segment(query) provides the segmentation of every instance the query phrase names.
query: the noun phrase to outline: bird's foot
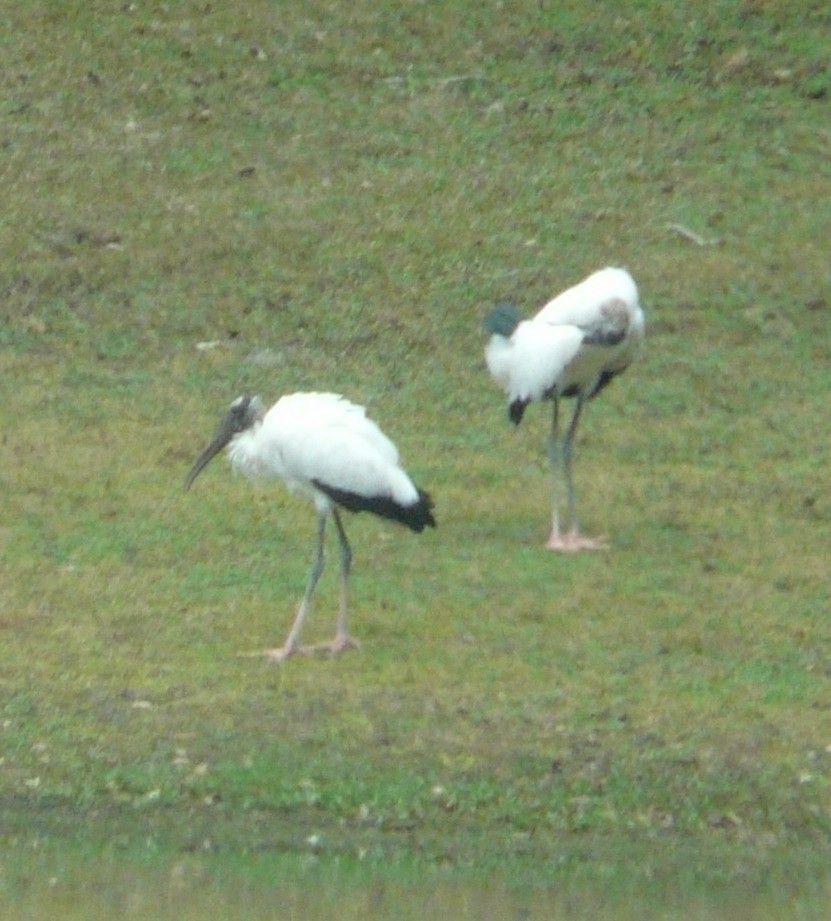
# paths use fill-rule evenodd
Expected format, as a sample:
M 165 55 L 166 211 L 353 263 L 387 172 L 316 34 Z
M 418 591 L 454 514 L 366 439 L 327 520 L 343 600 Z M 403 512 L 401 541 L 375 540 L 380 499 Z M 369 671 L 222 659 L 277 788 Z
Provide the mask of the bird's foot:
M 356 649 L 360 648 L 360 642 L 345 634 L 337 634 L 331 641 L 320 644 L 314 648 L 314 651 L 326 651 L 332 654 L 336 654 L 348 649 Z
M 269 649 L 243 652 L 237 653 L 238 657 L 245 658 L 265 658 L 267 662 L 274 663 L 279 663 L 293 655 L 308 653 L 315 650 L 310 647 L 304 647 L 295 642 L 291 642 L 284 645 L 285 646 Z
M 288 644 L 282 647 L 272 649 L 242 652 L 237 654 L 240 658 L 265 658 L 267 662 L 278 663 L 283 661 L 291 655 L 302 653 L 304 649 L 295 644 L 289 645 Z
M 260 659 L 264 658 L 270 662 L 280 662 L 292 655 L 301 651 L 298 649 L 288 649 L 284 647 L 274 649 L 250 651 L 236 653 L 238 658 Z
M 258 655 L 264 655 L 268 662 L 278 664 L 293 655 L 312 655 L 323 652 L 333 655 L 351 648 L 360 648 L 360 642 L 346 635 L 337 635 L 330 641 L 322 643 L 306 645 L 294 644 L 264 651 Z
M 561 552 L 577 552 L 585 550 L 597 551 L 610 549 L 606 538 L 591 538 L 583 536 L 576 531 L 570 531 L 563 535 L 557 531 L 553 531 L 544 546 L 548 549 Z
M 267 650 L 262 653 L 265 657 L 267 662 L 274 664 L 280 663 L 292 655 L 302 652 L 304 648 L 294 645 L 285 645 L 285 646 Z

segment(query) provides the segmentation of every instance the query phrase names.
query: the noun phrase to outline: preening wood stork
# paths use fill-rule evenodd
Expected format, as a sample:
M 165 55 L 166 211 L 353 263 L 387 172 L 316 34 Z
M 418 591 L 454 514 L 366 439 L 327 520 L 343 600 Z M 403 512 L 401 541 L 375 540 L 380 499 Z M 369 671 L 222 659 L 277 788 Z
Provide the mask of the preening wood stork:
M 265 652 L 270 661 L 281 661 L 293 653 L 326 650 L 334 653 L 358 644 L 347 635 L 346 626 L 349 575 L 352 556 L 339 511 L 340 507 L 353 512 L 367 511 L 401 523 L 419 534 L 427 525 L 435 527 L 431 497 L 415 485 L 399 464 L 397 447 L 365 413 L 365 409 L 336 394 L 309 392 L 283 396 L 265 413 L 258 397 L 246 395 L 236 398 L 222 418 L 212 439 L 198 456 L 183 484 L 186 491 L 210 460 L 226 446 L 232 466 L 254 477 L 282 478 L 290 490 L 302 493 L 314 500 L 317 516 L 317 537 L 312 566 L 298 612 L 284 646 Z M 330 514 L 334 520 L 339 540 L 341 568 L 340 606 L 335 636 L 329 643 L 301 647 L 298 639 L 317 583 L 323 571 L 325 526 Z
M 567 551 L 606 548 L 605 540 L 584 537 L 579 532 L 572 476 L 573 443 L 578 423 L 586 403 L 600 392 L 637 357 L 644 339 L 644 317 L 638 301 L 638 291 L 632 276 L 625 269 L 609 267 L 596 272 L 551 300 L 532 318 L 523 320 L 513 305 L 498 305 L 485 320 L 485 328 L 492 336 L 485 349 L 486 362 L 492 376 L 508 395 L 510 420 L 518 426 L 529 402 L 550 399 L 553 403 L 552 427 L 549 448 L 552 473 L 553 509 L 552 531 L 546 545 L 549 549 Z M 559 433 L 559 402 L 561 397 L 576 397 L 575 410 L 564 436 Z M 561 533 L 559 484 L 561 474 L 566 484 L 567 531 Z

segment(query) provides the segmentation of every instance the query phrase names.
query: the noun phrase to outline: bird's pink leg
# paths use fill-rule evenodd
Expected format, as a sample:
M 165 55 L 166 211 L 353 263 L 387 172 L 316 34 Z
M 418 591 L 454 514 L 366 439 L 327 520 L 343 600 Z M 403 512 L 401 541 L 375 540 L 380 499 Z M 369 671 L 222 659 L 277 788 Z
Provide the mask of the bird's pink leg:
M 265 655 L 268 662 L 274 663 L 278 663 L 283 661 L 290 656 L 297 653 L 303 652 L 304 648 L 299 646 L 298 639 L 309 605 L 309 598 L 304 596 L 297 613 L 294 623 L 286 640 L 283 646 L 265 651 Z
M 334 638 L 329 642 L 300 646 L 298 640 L 299 634 L 308 609 L 313 591 L 323 569 L 323 524 L 319 526 L 317 551 L 305 593 L 294 623 L 284 646 L 266 652 L 268 661 L 278 663 L 295 654 L 311 655 L 320 652 L 335 654 L 350 648 L 359 648 L 360 644 L 346 633 L 346 619 L 348 603 L 348 578 L 351 566 L 351 550 L 337 509 L 333 508 L 332 512 L 339 538 L 341 561 L 341 589 L 338 619 Z M 325 514 L 321 520 L 325 523 Z
M 336 654 L 348 649 L 355 649 L 360 648 L 360 642 L 345 634 L 337 634 L 331 641 L 299 647 L 294 651 L 301 654 L 309 655 L 322 652 Z
M 282 647 L 266 651 L 267 661 L 278 663 L 295 654 L 306 655 L 311 655 L 322 652 L 336 654 L 345 650 L 360 648 L 360 643 L 348 635 L 339 622 L 337 631 L 333 639 L 329 641 L 315 644 L 300 645 L 290 637 Z
M 606 537 L 592 538 L 581 535 L 575 528 L 563 535 L 555 528 L 544 545 L 547 549 L 564 552 L 578 552 L 582 550 L 607 550 L 609 547 Z
M 360 642 L 346 635 L 336 635 L 331 641 L 314 644 L 301 645 L 297 644 L 292 645 L 286 644 L 282 647 L 269 650 L 265 653 L 267 660 L 272 663 L 280 663 L 292 655 L 312 655 L 323 652 L 332 654 L 336 654 L 347 649 L 360 647 Z
M 305 590 L 294 622 L 287 638 L 283 646 L 264 652 L 268 662 L 278 663 L 283 661 L 290 656 L 297 653 L 315 651 L 311 648 L 301 647 L 299 643 L 299 636 L 313 596 L 314 590 L 325 566 L 324 541 L 327 512 L 319 510 L 317 520 L 317 537 L 315 554 Z
M 321 644 L 323 648 L 334 654 L 350 648 L 359 648 L 360 644 L 348 635 L 346 629 L 346 621 L 349 592 L 348 579 L 351 567 L 352 557 L 351 549 L 337 509 L 333 509 L 333 516 L 338 534 L 341 558 L 341 586 L 338 617 L 335 636 L 329 643 Z
M 544 546 L 548 549 L 561 552 L 578 552 L 584 550 L 608 550 L 608 544 L 605 538 L 589 538 L 580 534 L 577 522 L 576 502 L 572 476 L 572 463 L 574 438 L 585 400 L 582 394 L 578 399 L 573 416 L 564 439 L 560 441 L 558 433 L 558 400 L 554 400 L 550 441 L 550 458 L 552 473 L 552 498 L 553 508 L 551 533 Z M 567 514 L 569 529 L 565 534 L 561 533 L 559 518 L 559 503 L 558 480 L 561 471 L 565 481 Z
M 280 663 L 293 654 L 297 653 L 300 649 L 297 647 L 292 647 L 284 646 L 268 650 L 266 650 L 264 654 L 267 662 L 274 664 Z

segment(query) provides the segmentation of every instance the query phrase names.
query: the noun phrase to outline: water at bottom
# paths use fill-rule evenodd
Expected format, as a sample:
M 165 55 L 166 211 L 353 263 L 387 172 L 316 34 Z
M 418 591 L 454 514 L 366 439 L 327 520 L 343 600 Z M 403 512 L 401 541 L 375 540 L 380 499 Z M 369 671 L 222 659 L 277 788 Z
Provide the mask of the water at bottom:
M 128 855 L 84 860 L 55 851 L 38 851 L 0 864 L 0 916 L 7 921 L 99 921 L 184 921 L 214 919 L 296 921 L 492 921 L 573 921 L 602 918 L 606 921 L 665 919 L 680 921 L 758 921 L 765 919 L 816 919 L 828 917 L 831 891 L 823 882 L 803 897 L 794 892 L 777 894 L 752 892 L 741 886 L 675 890 L 670 879 L 648 887 L 606 889 L 600 880 L 572 885 L 567 876 L 556 882 L 541 882 L 527 869 L 506 865 L 497 873 L 486 874 L 433 866 L 365 864 L 356 861 L 306 856 L 241 856 L 230 862 L 215 854 L 188 854 L 136 860 Z

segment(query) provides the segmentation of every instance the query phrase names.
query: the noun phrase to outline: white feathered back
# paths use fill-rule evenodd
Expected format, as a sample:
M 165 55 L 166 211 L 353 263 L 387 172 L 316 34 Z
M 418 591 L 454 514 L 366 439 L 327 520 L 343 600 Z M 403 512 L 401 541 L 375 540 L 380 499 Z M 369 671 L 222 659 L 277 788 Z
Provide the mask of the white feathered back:
M 640 312 L 637 287 L 630 273 L 623 268 L 608 267 L 595 272 L 579 283 L 565 290 L 552 299 L 535 315 L 534 319 L 542 322 L 558 324 L 571 324 L 579 326 L 590 326 L 596 318 L 603 304 L 616 298 L 624 302 L 632 312 Z
M 511 399 L 540 400 L 557 384 L 565 369 L 578 352 L 584 335 L 576 326 L 552 326 L 526 321 L 519 324 L 510 339 L 495 334 L 486 346 L 485 357 L 490 373 Z
M 511 403 L 540 400 L 553 393 L 570 394 L 583 391 L 589 396 L 607 379 L 627 367 L 640 350 L 644 332 L 643 314 L 639 305 L 637 287 L 629 272 L 621 268 L 608 267 L 594 273 L 548 302 L 534 317 L 518 324 L 510 336 L 494 334 L 485 348 L 486 363 L 492 376 L 507 394 Z M 606 330 L 613 309 L 620 336 L 604 342 L 598 333 Z
M 394 444 L 366 414 L 364 408 L 347 400 L 338 394 L 307 392 L 284 396 L 271 407 L 260 425 L 237 436 L 228 448 L 233 466 L 253 476 L 275 476 L 283 478 L 289 487 L 321 498 L 312 485 L 315 481 L 335 489 L 364 496 L 385 496 L 406 506 L 418 501 L 418 490 L 399 464 L 398 451 Z

